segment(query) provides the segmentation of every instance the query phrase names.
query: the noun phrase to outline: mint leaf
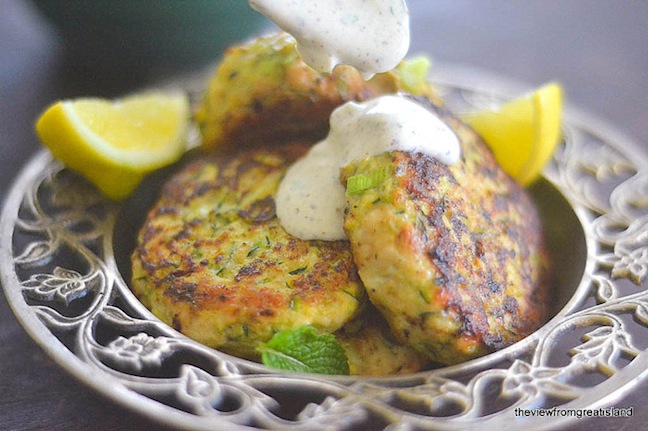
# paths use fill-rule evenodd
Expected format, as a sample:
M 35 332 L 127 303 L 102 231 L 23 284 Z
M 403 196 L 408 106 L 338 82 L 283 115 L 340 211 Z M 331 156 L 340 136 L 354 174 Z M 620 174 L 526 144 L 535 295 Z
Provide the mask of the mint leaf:
M 349 367 L 347 358 L 343 348 L 332 334 L 319 334 L 312 326 L 303 326 L 298 328 L 278 332 L 264 345 L 260 349 L 263 364 L 272 368 L 309 373 L 328 374 L 349 374 Z

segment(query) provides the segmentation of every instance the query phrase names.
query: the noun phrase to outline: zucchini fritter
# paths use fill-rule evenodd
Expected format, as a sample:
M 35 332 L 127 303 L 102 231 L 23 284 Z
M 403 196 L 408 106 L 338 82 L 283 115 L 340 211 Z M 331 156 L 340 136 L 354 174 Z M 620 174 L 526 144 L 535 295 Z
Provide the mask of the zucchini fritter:
M 437 362 L 448 364 L 458 363 L 510 345 L 528 335 L 544 322 L 547 307 L 546 256 L 538 213 L 527 193 L 503 172 L 482 140 L 469 128 L 441 109 L 423 101 L 456 131 L 462 146 L 462 160 L 450 167 L 424 155 L 395 152 L 372 157 L 343 168 L 342 182 L 354 175 L 368 175 L 376 171 L 388 172 L 385 180 L 374 188 L 348 195 L 345 228 L 359 273 L 372 302 L 386 318 L 396 336 Z
M 314 142 L 325 137 L 329 127 L 329 117 L 334 108 L 350 100 L 366 100 L 379 95 L 403 90 L 418 95 L 434 98 L 434 91 L 425 79 L 428 66 L 419 60 L 404 62 L 392 71 L 377 75 L 366 83 L 357 70 L 346 66 L 339 66 L 330 74 L 319 73 L 304 63 L 297 52 L 295 39 L 285 33 L 279 33 L 229 48 L 209 81 L 207 90 L 196 113 L 196 119 L 201 131 L 204 148 L 223 151 L 262 145 L 275 145 L 297 139 L 308 139 Z
M 387 323 L 377 310 L 368 302 L 359 315 L 334 334 L 344 349 L 347 356 L 351 375 L 378 376 L 401 375 L 421 371 L 428 362 L 427 357 L 410 347 L 405 345 L 393 336 Z
M 139 299 L 160 319 L 190 337 L 206 345 L 249 358 L 257 358 L 256 346 L 270 339 L 275 332 L 304 325 L 311 325 L 324 332 L 334 332 L 355 316 L 366 296 L 352 260 L 348 242 L 304 241 L 292 237 L 285 232 L 275 215 L 273 195 L 289 163 L 305 152 L 307 147 L 295 144 L 273 149 L 246 151 L 235 156 L 204 158 L 188 165 L 166 184 L 156 205 L 151 209 L 138 237 L 138 244 L 132 255 L 133 272 L 132 287 Z

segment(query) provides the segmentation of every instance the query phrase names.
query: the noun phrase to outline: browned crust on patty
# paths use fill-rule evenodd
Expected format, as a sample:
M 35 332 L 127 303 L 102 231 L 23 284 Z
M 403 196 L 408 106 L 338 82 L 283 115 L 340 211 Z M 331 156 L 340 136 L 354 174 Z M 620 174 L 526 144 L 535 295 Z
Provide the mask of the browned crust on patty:
M 360 275 L 374 304 L 386 316 L 397 336 L 427 354 L 431 359 L 445 363 L 456 363 L 505 347 L 523 338 L 539 327 L 546 318 L 548 287 L 546 276 L 547 255 L 544 248 L 542 228 L 536 208 L 526 192 L 501 170 L 483 141 L 471 130 L 441 108 L 423 102 L 440 115 L 457 133 L 462 144 L 462 160 L 450 167 L 424 155 L 396 152 L 369 159 L 346 168 L 344 177 L 388 167 L 392 174 L 383 186 L 350 197 L 345 225 Z
M 254 358 L 256 345 L 267 340 L 277 331 L 305 324 L 330 332 L 335 331 L 355 315 L 365 294 L 351 257 L 348 242 L 303 241 L 288 235 L 276 219 L 273 195 L 288 164 L 305 152 L 304 145 L 288 145 L 271 150 L 256 150 L 225 157 L 206 157 L 189 165 L 170 180 L 162 190 L 160 200 L 150 211 L 138 237 L 138 244 L 133 253 L 133 289 L 140 299 L 162 320 L 195 339 L 209 345 Z

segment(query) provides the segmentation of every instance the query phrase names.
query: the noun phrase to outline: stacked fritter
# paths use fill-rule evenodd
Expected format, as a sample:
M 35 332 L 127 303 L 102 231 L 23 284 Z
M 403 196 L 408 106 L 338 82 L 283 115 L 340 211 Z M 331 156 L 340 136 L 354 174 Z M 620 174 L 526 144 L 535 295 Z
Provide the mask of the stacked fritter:
M 196 113 L 196 120 L 202 132 L 203 146 L 206 150 L 230 151 L 246 147 L 279 145 L 296 140 L 310 140 L 314 142 L 327 136 L 330 113 L 338 106 L 351 100 L 362 101 L 381 95 L 403 91 L 436 99 L 435 93 L 419 73 L 419 62 L 403 63 L 393 71 L 378 74 L 366 82 L 354 68 L 342 66 L 337 67 L 332 74 L 322 74 L 307 66 L 298 55 L 294 39 L 284 32 L 264 38 L 260 38 L 250 43 L 229 48 L 210 81 L 204 98 Z
M 381 184 L 359 193 L 348 194 L 345 228 L 360 276 L 373 303 L 387 319 L 396 337 L 436 361 L 446 364 L 458 363 L 505 347 L 527 336 L 543 322 L 547 309 L 546 257 L 542 240 L 542 229 L 537 212 L 528 194 L 500 169 L 484 142 L 470 129 L 446 111 L 426 101 L 421 101 L 455 131 L 461 142 L 463 159 L 450 167 L 422 154 L 394 152 L 366 159 L 343 168 L 342 180 L 354 175 L 370 175 L 374 171 L 390 172 Z
M 257 360 L 257 348 L 276 332 L 305 325 L 335 334 L 347 352 L 352 374 L 383 375 L 420 371 L 428 361 L 450 364 L 472 359 L 516 342 L 537 328 L 545 319 L 547 299 L 546 261 L 538 212 L 525 192 L 499 168 L 487 147 L 475 133 L 435 103 L 433 90 L 423 82 L 413 82 L 400 69 L 364 82 L 352 68 L 333 75 L 319 75 L 301 61 L 289 36 L 282 34 L 230 49 L 215 75 L 197 115 L 208 152 L 171 178 L 141 229 L 133 256 L 133 291 L 162 320 L 198 342 L 241 356 Z M 315 141 L 327 133 L 329 112 L 347 100 L 360 100 L 403 90 L 421 95 L 420 102 L 436 113 L 459 135 L 462 146 L 462 161 L 449 167 L 421 154 L 395 152 L 369 158 L 345 167 L 340 174 L 343 185 L 348 177 L 380 170 L 390 173 L 380 185 L 348 196 L 345 225 L 348 241 L 304 241 L 287 234 L 276 217 L 273 197 L 288 166 L 304 154 Z

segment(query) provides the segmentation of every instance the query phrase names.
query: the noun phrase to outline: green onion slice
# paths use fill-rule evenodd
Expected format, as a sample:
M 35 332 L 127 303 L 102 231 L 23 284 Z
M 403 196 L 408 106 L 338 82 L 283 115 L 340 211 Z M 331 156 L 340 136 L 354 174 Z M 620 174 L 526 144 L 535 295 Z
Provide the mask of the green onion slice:
M 363 192 L 368 189 L 376 187 L 381 185 L 389 175 L 389 168 L 384 168 L 382 169 L 375 170 L 367 174 L 360 174 L 352 176 L 347 179 L 347 185 L 346 190 L 347 194 L 351 195 Z

